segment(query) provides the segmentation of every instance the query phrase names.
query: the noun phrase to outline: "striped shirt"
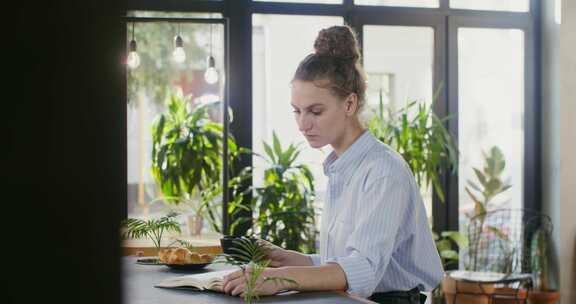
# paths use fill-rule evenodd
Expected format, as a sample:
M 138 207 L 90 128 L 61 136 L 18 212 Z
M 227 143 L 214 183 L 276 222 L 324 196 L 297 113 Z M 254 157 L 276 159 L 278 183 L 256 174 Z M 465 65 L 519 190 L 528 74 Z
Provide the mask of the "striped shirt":
M 419 286 L 421 291 L 430 291 L 439 284 L 444 274 L 441 262 L 433 240 L 425 209 L 418 187 L 409 167 L 400 155 L 388 146 L 379 141 L 367 130 L 339 157 L 333 151 L 324 162 L 324 172 L 328 177 L 327 199 L 323 210 L 320 237 L 320 254 L 309 255 L 315 265 L 330 263 L 338 263 L 345 273 L 349 292 L 364 297 L 370 297 L 373 293 L 397 290 L 408 290 Z

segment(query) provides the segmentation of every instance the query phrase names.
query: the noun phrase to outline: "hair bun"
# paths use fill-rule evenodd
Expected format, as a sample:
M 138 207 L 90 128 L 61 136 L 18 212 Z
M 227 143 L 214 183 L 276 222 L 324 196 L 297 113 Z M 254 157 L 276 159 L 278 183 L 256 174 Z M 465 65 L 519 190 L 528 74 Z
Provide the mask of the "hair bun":
M 320 31 L 315 41 L 314 46 L 316 53 L 321 56 L 328 56 L 344 60 L 348 60 L 357 61 L 360 57 L 358 42 L 354 33 L 349 26 L 333 26 L 328 28 L 327 28 Z

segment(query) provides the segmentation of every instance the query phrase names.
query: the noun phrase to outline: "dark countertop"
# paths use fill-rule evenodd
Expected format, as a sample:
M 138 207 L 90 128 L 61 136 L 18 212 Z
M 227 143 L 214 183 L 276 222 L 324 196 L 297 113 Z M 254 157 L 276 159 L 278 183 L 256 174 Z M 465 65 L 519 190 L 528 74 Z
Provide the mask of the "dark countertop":
M 151 303 L 174 304 L 187 304 L 196 303 L 200 304 L 219 303 L 243 303 L 242 298 L 236 297 L 214 292 L 166 289 L 153 287 L 156 284 L 166 278 L 222 269 L 227 267 L 224 265 L 208 265 L 205 269 L 196 271 L 176 271 L 162 265 L 144 265 L 136 264 L 136 257 L 123 257 L 122 264 L 123 303 L 130 304 L 147 304 Z M 339 303 L 345 304 L 350 303 L 374 303 L 367 300 L 353 297 L 343 292 L 305 292 L 301 293 L 292 293 L 265 297 L 261 297 L 259 303 L 301 303 L 306 304 Z

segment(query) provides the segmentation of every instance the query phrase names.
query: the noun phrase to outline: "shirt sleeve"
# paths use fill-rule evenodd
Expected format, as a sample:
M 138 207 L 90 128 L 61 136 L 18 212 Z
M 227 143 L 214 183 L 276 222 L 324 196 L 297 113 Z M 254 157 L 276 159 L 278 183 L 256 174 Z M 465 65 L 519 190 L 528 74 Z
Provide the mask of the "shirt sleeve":
M 348 288 L 347 292 L 367 298 L 371 296 L 378 284 L 382 279 L 395 247 L 396 235 L 405 216 L 409 204 L 410 190 L 409 181 L 400 171 L 397 175 L 391 175 L 377 178 L 366 182 L 366 186 L 358 198 L 362 207 L 357 209 L 357 222 L 346 244 L 346 250 L 347 256 L 335 257 L 327 259 L 326 263 L 336 263 L 340 265 L 346 276 Z
M 321 264 L 321 258 L 319 254 L 308 254 L 308 258 L 309 256 L 313 264 L 313 266 L 320 266 Z

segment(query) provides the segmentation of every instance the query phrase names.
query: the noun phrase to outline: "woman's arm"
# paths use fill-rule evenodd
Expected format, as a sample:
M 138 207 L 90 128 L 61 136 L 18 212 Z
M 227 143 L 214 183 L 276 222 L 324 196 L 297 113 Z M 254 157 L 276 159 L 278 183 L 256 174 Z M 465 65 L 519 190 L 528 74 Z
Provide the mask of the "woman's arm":
M 270 267 L 297 266 L 315 266 L 310 255 L 300 253 L 296 251 L 284 249 L 267 241 L 261 239 L 257 241 L 264 245 L 267 250 L 267 256 L 270 260 Z
M 260 276 L 257 282 L 257 293 L 260 295 L 272 295 L 284 290 L 312 291 L 335 290 L 347 290 L 347 285 L 345 273 L 339 265 L 334 263 L 328 263 L 321 266 L 289 266 L 277 268 L 267 268 Z M 240 270 L 225 277 L 223 283 L 223 291 L 232 295 L 242 295 L 246 286 L 244 276 Z M 265 278 L 285 278 L 295 281 L 297 285 L 284 281 L 278 280 L 274 281 L 272 280 L 264 282 Z
M 305 291 L 341 290 L 346 290 L 347 288 L 346 276 L 342 268 L 337 263 L 328 263 L 320 266 L 291 266 L 278 268 L 275 275 L 279 277 L 292 279 L 298 283 L 298 286 L 285 286 L 292 290 Z

